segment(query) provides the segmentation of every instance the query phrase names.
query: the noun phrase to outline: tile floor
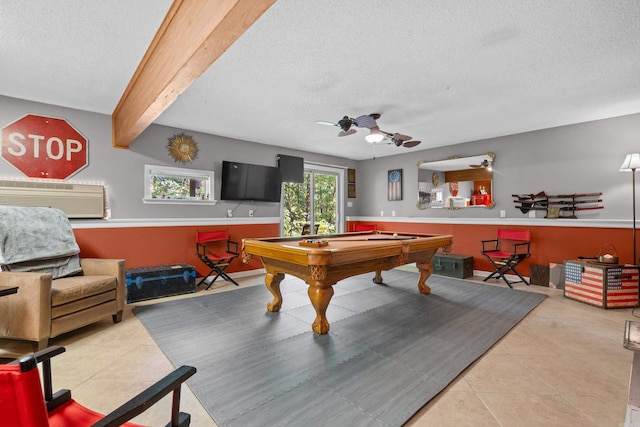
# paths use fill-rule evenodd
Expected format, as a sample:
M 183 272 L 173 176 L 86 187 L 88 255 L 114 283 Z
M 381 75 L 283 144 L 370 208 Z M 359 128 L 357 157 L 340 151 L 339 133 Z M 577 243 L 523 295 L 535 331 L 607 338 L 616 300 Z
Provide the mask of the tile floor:
M 436 426 L 504 426 L 577 426 L 586 427 L 623 426 L 625 416 L 632 354 L 622 346 L 625 319 L 637 320 L 631 309 L 604 310 L 564 298 L 561 290 L 517 284 L 516 289 L 546 293 L 549 297 L 481 358 L 462 373 L 449 387 L 417 413 L 406 425 L 415 427 Z M 133 306 L 127 305 L 122 323 L 114 325 L 109 319 L 55 339 L 50 343 L 65 346 L 68 352 L 53 359 L 54 389 L 69 388 L 76 400 L 97 411 L 109 412 L 170 371 L 173 367 L 131 311 Z M 206 427 L 216 425 L 188 388 L 184 386 L 181 409 L 192 414 L 192 427 Z M 166 398 L 133 421 L 148 425 L 166 425 L 170 411 L 170 400 Z M 236 287 L 223 282 L 208 290 L 178 297 L 195 297 L 211 292 L 233 291 Z M 251 276 L 238 279 L 241 287 L 262 285 L 262 276 Z M 0 350 L 14 345 L 0 340 Z M 494 286 L 504 286 L 492 280 Z M 157 303 L 160 299 L 144 303 Z M 477 286 L 488 286 L 481 282 Z

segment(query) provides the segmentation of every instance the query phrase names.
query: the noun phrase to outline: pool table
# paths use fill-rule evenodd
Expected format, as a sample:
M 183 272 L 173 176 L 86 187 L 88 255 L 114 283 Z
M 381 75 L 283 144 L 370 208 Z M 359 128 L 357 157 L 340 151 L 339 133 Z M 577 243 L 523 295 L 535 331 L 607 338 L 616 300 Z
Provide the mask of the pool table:
M 282 303 L 280 284 L 286 274 L 291 274 L 303 280 L 309 285 L 308 294 L 317 315 L 311 329 L 318 334 L 325 334 L 330 330 L 330 326 L 325 313 L 334 292 L 333 285 L 345 278 L 369 272 L 376 272 L 373 281 L 378 284 L 382 283 L 381 271 L 390 269 L 402 265 L 415 262 L 420 273 L 417 286 L 420 293 L 429 295 L 430 289 L 425 282 L 432 272 L 431 260 L 439 247 L 449 253 L 452 242 L 452 235 L 432 235 L 371 231 L 328 235 L 276 238 L 242 239 L 242 259 L 247 264 L 255 255 L 260 257 L 266 271 L 265 284 L 274 297 L 267 305 L 268 311 L 275 312 L 280 310 Z

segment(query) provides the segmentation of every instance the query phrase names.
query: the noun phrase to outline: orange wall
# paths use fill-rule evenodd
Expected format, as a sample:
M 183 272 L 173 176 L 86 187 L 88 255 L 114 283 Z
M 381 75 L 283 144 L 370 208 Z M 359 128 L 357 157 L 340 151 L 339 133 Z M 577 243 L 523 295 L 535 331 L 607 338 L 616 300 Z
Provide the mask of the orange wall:
M 603 246 L 613 244 L 618 255 L 621 263 L 633 263 L 633 238 L 631 230 L 622 228 L 571 227 L 570 219 L 566 219 L 566 226 L 511 226 L 487 225 L 414 223 L 392 222 L 377 222 L 377 229 L 385 231 L 410 232 L 432 234 L 451 234 L 453 238 L 452 253 L 470 256 L 474 256 L 474 270 L 493 271 L 490 264 L 480 253 L 482 246 L 481 241 L 495 238 L 498 228 L 528 228 L 531 232 L 531 256 L 524 261 L 518 270 L 524 275 L 530 276 L 530 264 L 548 265 L 550 263 L 561 263 L 566 260 L 575 259 L 579 256 L 596 257 Z M 347 229 L 352 230 L 354 222 L 350 222 Z M 606 250 L 611 253 L 611 249 Z
M 74 233 L 81 250 L 80 257 L 116 258 L 125 259 L 128 268 L 169 264 L 185 263 L 195 266 L 199 276 L 205 275 L 210 269 L 196 256 L 195 237 L 196 230 L 211 230 L 228 229 L 232 240 L 238 242 L 239 250 L 243 238 L 275 237 L 279 235 L 279 224 L 249 224 L 217 226 L 174 226 L 74 229 Z M 250 264 L 243 264 L 241 257 L 237 257 L 228 268 L 226 272 L 235 272 L 263 268 L 259 258 L 253 259 Z
M 240 244 L 243 238 L 275 237 L 279 235 L 279 224 L 270 223 L 215 226 L 170 226 L 73 229 L 83 257 L 122 258 L 126 260 L 128 268 L 166 264 L 186 263 L 195 266 L 199 275 L 207 274 L 208 268 L 196 257 L 195 240 L 195 230 L 228 229 L 233 240 Z M 532 256 L 522 263 L 521 274 L 530 275 L 530 264 L 548 265 L 553 262 L 561 263 L 565 260 L 574 259 L 578 256 L 597 256 L 601 248 L 608 243 L 614 244 L 621 263 L 632 263 L 633 253 L 632 230 L 621 228 L 572 227 L 570 220 L 559 220 L 566 222 L 566 226 L 546 226 L 508 227 L 530 229 L 532 238 L 531 249 Z M 440 224 L 401 222 L 376 222 L 379 230 L 433 234 L 453 234 L 453 253 L 474 256 L 474 270 L 492 271 L 491 266 L 481 254 L 481 240 L 494 239 L 499 225 Z M 240 256 L 228 268 L 227 272 L 236 272 L 262 268 L 260 260 L 256 258 L 249 264 L 243 264 Z M 347 229 L 352 230 L 355 222 L 348 222 Z

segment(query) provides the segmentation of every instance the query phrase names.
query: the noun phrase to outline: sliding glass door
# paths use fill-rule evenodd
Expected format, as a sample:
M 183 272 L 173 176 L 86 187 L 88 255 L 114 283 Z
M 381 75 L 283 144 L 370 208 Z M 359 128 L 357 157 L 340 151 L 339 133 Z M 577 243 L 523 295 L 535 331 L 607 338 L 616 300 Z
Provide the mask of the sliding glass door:
M 282 226 L 281 235 L 286 236 L 295 236 L 313 234 L 328 234 L 342 232 L 344 221 L 342 217 L 343 206 L 342 201 L 342 185 L 344 173 L 344 169 L 317 165 L 305 164 L 304 183 L 284 183 L 283 187 L 282 220 Z

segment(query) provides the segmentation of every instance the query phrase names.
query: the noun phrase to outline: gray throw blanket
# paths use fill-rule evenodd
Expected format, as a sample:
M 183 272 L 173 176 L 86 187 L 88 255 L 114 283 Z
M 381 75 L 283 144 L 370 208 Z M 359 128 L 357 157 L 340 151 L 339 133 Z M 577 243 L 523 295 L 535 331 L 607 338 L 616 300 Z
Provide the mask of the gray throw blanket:
M 0 206 L 0 264 L 4 264 L 9 270 L 16 271 L 49 272 L 55 278 L 76 274 L 82 271 L 79 262 L 79 247 L 76 242 L 70 223 L 64 212 L 54 208 L 30 207 Z

